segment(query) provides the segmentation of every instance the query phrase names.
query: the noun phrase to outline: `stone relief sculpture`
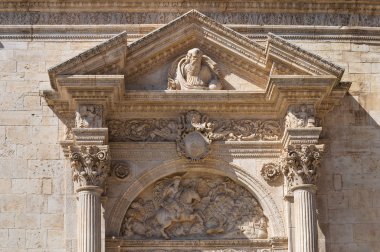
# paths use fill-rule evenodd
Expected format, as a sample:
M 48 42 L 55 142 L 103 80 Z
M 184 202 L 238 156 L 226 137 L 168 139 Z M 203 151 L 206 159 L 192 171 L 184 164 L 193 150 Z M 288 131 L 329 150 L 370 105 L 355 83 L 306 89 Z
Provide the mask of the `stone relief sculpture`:
M 239 239 L 243 238 L 256 239 L 264 239 L 268 238 L 267 227 L 267 219 L 264 215 L 262 209 L 256 199 L 245 189 L 228 178 L 214 175 L 206 175 L 186 174 L 182 176 L 176 176 L 162 179 L 144 191 L 138 198 L 133 201 L 126 212 L 121 232 L 127 239 L 175 239 L 188 238 L 205 239 L 222 238 Z
M 148 142 L 169 141 L 176 141 L 178 134 L 178 126 L 179 128 L 178 120 L 152 119 L 136 119 L 134 120 L 109 120 L 107 121 L 109 132 L 109 136 L 111 141 L 144 141 Z
M 125 120 L 113 119 L 107 121 L 109 132 L 110 141 L 137 141 L 156 142 L 163 141 L 167 142 L 176 141 L 181 138 L 184 130 L 191 131 L 201 131 L 208 141 L 278 141 L 281 137 L 282 131 L 280 122 L 273 120 L 252 120 L 248 119 L 234 120 L 212 120 L 199 114 L 196 117 L 194 112 L 189 111 L 187 116 L 180 116 L 178 120 L 158 119 L 145 119 Z M 199 120 L 202 122 L 195 123 L 189 127 L 191 120 Z M 185 117 L 195 116 L 193 119 Z
M 275 163 L 268 163 L 264 164 L 260 172 L 262 177 L 268 182 L 273 182 L 277 180 L 280 176 L 282 174 L 280 170 L 279 165 Z
M 179 129 L 179 134 L 177 140 L 177 150 L 179 155 L 190 159 L 194 161 L 200 160 L 207 156 L 210 149 L 210 145 L 212 141 L 211 136 L 210 128 L 208 126 L 208 117 L 201 115 L 198 111 L 192 110 L 181 116 L 181 121 Z
M 300 105 L 293 105 L 289 107 L 288 112 L 285 118 L 285 127 L 288 128 L 297 128 L 310 127 L 314 127 L 315 125 L 314 109 L 313 105 L 307 105 L 304 104 Z
M 75 123 L 77 128 L 98 128 L 102 127 L 102 119 L 103 107 L 100 105 L 81 105 L 77 107 L 79 108 L 76 112 L 76 118 Z
M 122 162 L 112 162 L 111 165 L 111 175 L 114 175 L 117 179 L 122 180 L 126 179 L 130 173 L 130 169 L 128 167 L 126 163 Z
M 197 48 L 193 48 L 187 52 L 187 55 L 178 59 L 173 63 L 171 68 L 168 74 L 168 90 L 219 90 L 223 88 L 221 80 L 222 80 L 221 72 L 218 68 L 216 63 L 212 59 L 202 53 L 204 52 Z

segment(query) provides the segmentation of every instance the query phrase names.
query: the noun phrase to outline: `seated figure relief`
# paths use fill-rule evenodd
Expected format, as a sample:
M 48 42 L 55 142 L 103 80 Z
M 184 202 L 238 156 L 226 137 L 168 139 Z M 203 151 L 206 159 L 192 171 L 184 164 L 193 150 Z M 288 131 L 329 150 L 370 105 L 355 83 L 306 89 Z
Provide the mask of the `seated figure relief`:
M 200 176 L 187 174 L 161 179 L 147 189 L 134 200 L 127 210 L 121 230 L 124 237 L 131 239 L 185 239 L 189 238 L 204 239 L 264 239 L 268 238 L 267 227 L 267 220 L 257 200 L 245 189 L 226 177 L 211 175 L 204 175 Z
M 168 78 L 168 90 L 222 90 L 221 74 L 216 63 L 212 59 L 205 55 L 203 53 L 199 48 L 193 48 L 187 52 L 187 55 L 176 60 L 169 71 Z

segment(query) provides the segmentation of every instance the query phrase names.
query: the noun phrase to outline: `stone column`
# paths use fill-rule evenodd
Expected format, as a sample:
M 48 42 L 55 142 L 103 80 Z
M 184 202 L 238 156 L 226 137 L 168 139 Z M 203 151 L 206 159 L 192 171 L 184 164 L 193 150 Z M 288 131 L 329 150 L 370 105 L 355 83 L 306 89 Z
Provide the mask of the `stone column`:
M 300 145 L 296 146 L 290 145 L 287 150 L 286 150 L 282 159 L 282 171 L 285 176 L 289 190 L 293 192 L 294 198 L 295 237 L 294 238 L 295 252 L 318 252 L 317 231 L 316 208 L 315 198 L 316 188 L 315 184 L 317 176 L 317 170 L 320 164 L 320 150 L 314 145 Z
M 76 113 L 76 126 L 73 130 L 74 140 L 74 145 L 70 147 L 70 158 L 73 175 L 72 177 L 75 185 L 78 199 L 78 218 L 77 216 L 78 245 L 77 252 L 100 252 L 102 236 L 101 229 L 102 218 L 101 213 L 101 195 L 104 190 L 105 181 L 110 171 L 110 165 L 109 146 L 106 145 L 108 132 L 107 128 L 102 128 L 103 122 L 103 109 L 102 105 L 82 105 L 78 106 Z
M 101 146 L 75 146 L 70 148 L 70 154 L 71 164 L 73 171 L 73 179 L 77 186 L 76 190 L 78 198 L 78 221 L 77 225 L 78 229 L 78 252 L 101 252 L 101 202 L 100 198 L 103 188 L 105 180 L 108 175 L 110 167 L 109 151 L 107 145 L 103 145 Z
M 78 233 L 79 237 L 78 244 L 78 251 L 92 251 L 96 252 L 101 251 L 101 231 L 100 200 L 100 196 L 103 190 L 97 186 L 85 186 L 77 189 L 78 201 L 78 208 L 79 212 L 78 221 Z

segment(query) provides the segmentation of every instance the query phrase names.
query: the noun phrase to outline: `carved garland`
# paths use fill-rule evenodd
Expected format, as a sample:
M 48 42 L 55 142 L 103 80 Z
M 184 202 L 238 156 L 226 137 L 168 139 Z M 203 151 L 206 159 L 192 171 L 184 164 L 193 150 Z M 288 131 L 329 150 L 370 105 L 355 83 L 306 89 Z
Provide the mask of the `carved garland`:
M 110 141 L 119 142 L 127 141 L 164 142 L 173 142 L 177 140 L 178 136 L 183 132 L 180 130 L 184 128 L 183 121 L 180 117 L 178 120 L 168 119 L 142 119 L 126 120 L 112 119 L 107 121 Z M 282 135 L 281 125 L 279 121 L 271 120 L 254 120 L 250 119 L 232 120 L 208 120 L 204 122 L 204 127 L 209 139 L 213 141 L 276 141 L 280 139 Z

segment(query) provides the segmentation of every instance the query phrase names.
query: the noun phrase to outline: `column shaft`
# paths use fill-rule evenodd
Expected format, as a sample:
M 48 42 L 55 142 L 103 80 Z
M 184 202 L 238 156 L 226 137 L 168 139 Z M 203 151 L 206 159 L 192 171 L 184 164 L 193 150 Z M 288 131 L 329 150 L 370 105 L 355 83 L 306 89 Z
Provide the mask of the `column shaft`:
M 101 252 L 101 207 L 100 196 L 102 189 L 96 186 L 85 186 L 87 187 L 82 187 L 77 190 L 78 200 L 78 224 L 77 222 L 78 230 L 78 252 Z
M 314 186 L 310 185 L 306 185 L 294 189 L 294 198 L 295 216 L 294 214 L 295 222 L 295 246 L 296 244 L 295 252 L 318 252 L 317 239 L 317 227 L 316 214 L 315 191 Z

